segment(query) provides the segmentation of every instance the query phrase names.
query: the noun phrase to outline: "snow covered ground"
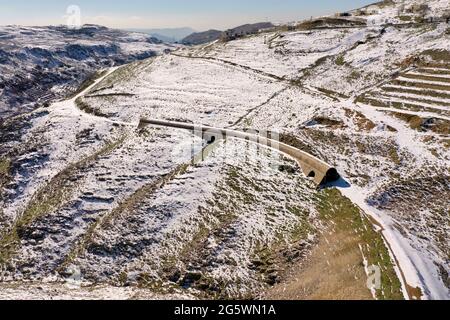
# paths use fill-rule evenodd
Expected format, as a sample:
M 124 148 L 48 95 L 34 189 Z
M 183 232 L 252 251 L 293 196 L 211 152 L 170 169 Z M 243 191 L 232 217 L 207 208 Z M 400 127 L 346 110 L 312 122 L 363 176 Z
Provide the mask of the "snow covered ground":
M 26 113 L 55 99 L 67 96 L 79 86 L 81 82 L 93 74 L 98 69 L 126 63 L 154 56 L 174 48 L 146 35 L 110 29 L 93 25 L 86 25 L 78 30 L 73 30 L 63 26 L 53 27 L 38 27 L 0 26 L 0 119 L 3 120 L 14 115 Z
M 430 299 L 449 299 L 450 247 L 449 183 L 450 49 L 447 23 L 402 25 L 371 24 L 367 27 L 317 29 L 266 33 L 225 43 L 180 49 L 175 52 L 112 69 L 73 99 L 58 102 L 2 124 L 1 166 L 7 173 L 2 181 L 0 224 L 2 231 L 0 261 L 4 261 L 3 281 L 65 281 L 77 269 L 86 286 L 95 284 L 151 288 L 154 293 L 172 293 L 198 297 L 255 297 L 282 278 L 284 264 L 279 261 L 266 266 L 268 254 L 280 251 L 285 259 L 296 253 L 290 263 L 300 263 L 316 243 L 325 224 L 318 215 L 320 193 L 309 179 L 304 177 L 292 161 L 240 140 L 230 139 L 216 142 L 207 147 L 201 139 L 184 130 L 152 127 L 137 129 L 140 117 L 193 123 L 226 128 L 248 128 L 279 131 L 283 141 L 305 150 L 337 167 L 346 182 L 338 185 L 341 192 L 364 211 L 382 235 L 406 297 Z M 398 15 L 398 7 L 385 6 L 366 18 L 375 19 L 377 15 L 389 19 Z M 205 161 L 191 160 L 205 146 Z M 430 6 L 435 13 L 444 1 L 433 1 Z M 21 137 L 8 132 L 16 126 Z

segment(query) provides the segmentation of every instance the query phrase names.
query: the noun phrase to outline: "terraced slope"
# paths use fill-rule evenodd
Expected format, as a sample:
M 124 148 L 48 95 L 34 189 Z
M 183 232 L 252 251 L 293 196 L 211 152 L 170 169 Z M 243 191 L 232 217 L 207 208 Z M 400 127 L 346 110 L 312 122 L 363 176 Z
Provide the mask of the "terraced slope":
M 394 108 L 401 112 L 413 114 L 434 116 L 440 119 L 450 119 L 450 65 L 442 63 L 432 63 L 431 66 L 428 64 L 419 64 L 411 67 L 405 72 L 401 73 L 388 83 L 373 91 L 365 94 L 356 101 L 365 102 L 378 108 Z

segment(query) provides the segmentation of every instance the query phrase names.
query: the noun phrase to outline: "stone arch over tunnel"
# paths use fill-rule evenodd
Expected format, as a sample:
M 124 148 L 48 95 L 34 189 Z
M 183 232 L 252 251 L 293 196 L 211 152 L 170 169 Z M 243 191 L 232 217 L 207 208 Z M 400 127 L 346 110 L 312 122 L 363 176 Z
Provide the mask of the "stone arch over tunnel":
M 303 173 L 313 179 L 316 185 L 322 185 L 335 182 L 339 180 L 340 176 L 336 169 L 318 158 L 308 153 L 293 146 L 261 136 L 242 131 L 204 126 L 198 126 L 191 123 L 177 122 L 172 122 L 164 120 L 147 119 L 141 118 L 139 127 L 150 125 L 161 126 L 188 130 L 193 131 L 195 135 L 199 136 L 210 144 L 226 137 L 232 137 L 245 140 L 274 149 L 293 158 L 300 166 Z

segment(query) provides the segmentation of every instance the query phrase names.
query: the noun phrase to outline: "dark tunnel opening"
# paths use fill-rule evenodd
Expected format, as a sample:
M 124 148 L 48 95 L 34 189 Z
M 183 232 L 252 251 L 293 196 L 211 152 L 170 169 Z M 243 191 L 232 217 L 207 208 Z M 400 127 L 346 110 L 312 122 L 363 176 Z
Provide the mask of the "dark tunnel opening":
M 216 137 L 215 136 L 211 136 L 211 138 L 210 136 L 208 140 L 207 138 L 207 143 L 210 144 L 214 143 L 216 141 Z
M 340 176 L 338 172 L 335 168 L 332 168 L 328 170 L 321 184 L 325 184 L 334 182 L 340 179 Z

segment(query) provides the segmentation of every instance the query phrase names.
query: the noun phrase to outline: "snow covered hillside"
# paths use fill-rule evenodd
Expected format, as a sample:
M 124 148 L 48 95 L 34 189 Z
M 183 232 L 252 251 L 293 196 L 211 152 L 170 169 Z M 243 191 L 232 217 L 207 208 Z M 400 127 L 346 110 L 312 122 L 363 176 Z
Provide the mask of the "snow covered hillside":
M 54 99 L 68 94 L 79 86 L 81 82 L 100 68 L 132 62 L 154 56 L 171 47 L 155 39 L 143 34 L 126 32 L 93 25 L 86 25 L 76 31 L 63 26 L 57 27 L 28 27 L 10 26 L 0 27 L 0 119 L 30 111 Z
M 317 299 L 450 299 L 450 152 L 450 26 L 440 14 L 449 7 L 447 1 L 429 1 L 426 15 L 402 6 L 403 1 L 385 1 L 343 17 L 323 17 L 232 41 L 186 48 L 119 67 L 100 69 L 95 80 L 74 96 L 1 123 L 0 146 L 0 297 L 11 295 L 24 298 L 72 295 L 77 298 L 118 297 L 256 298 Z M 157 126 L 137 127 L 141 118 L 193 123 L 223 128 L 278 132 L 281 142 L 307 152 L 336 167 L 343 179 L 318 189 L 290 157 L 248 141 L 229 138 L 209 142 L 186 130 Z M 380 268 L 380 287 L 370 290 L 365 286 L 372 266 Z M 36 285 L 44 286 L 37 294 Z

